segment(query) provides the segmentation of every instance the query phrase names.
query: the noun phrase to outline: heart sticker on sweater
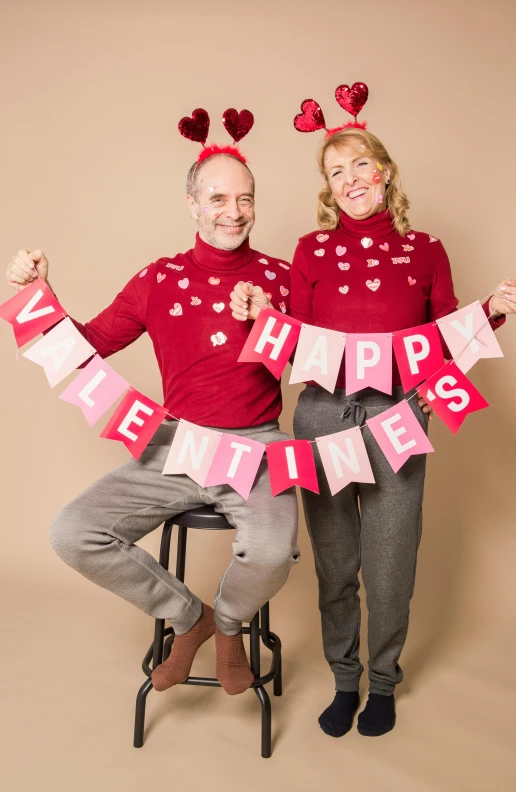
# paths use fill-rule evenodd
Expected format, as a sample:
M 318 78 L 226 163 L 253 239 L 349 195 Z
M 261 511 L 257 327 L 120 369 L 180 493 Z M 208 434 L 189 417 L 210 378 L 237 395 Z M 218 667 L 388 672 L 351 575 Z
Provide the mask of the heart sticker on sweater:
M 329 235 L 327 234 L 318 234 L 316 237 L 317 241 L 321 243 L 322 243 L 328 240 L 329 239 Z
M 157 282 L 159 283 L 163 281 L 166 277 L 166 274 L 158 273 L 157 276 Z
M 183 311 L 182 310 L 182 306 L 178 303 L 174 303 L 174 307 L 169 312 L 171 316 L 181 316 Z
M 411 286 L 415 285 L 417 281 L 411 277 L 409 275 L 408 277 L 408 282 L 410 286 Z
M 189 284 L 189 280 L 188 278 L 184 278 L 184 279 L 178 281 L 178 285 L 181 289 L 185 289 L 187 288 Z
M 146 267 L 145 269 L 140 272 L 139 277 L 143 277 L 147 274 L 148 270 Z
M 373 245 L 373 240 L 370 238 L 365 237 L 361 239 L 361 243 L 364 248 L 368 248 Z
M 290 266 L 286 264 L 279 262 L 278 261 L 278 265 L 288 271 L 289 269 L 290 271 Z
M 268 260 L 264 258 L 260 258 L 258 261 L 263 264 L 266 265 L 268 265 Z
M 379 244 L 380 249 L 387 252 L 389 251 L 389 243 Z
M 407 234 L 407 238 L 411 240 L 414 240 L 415 238 L 415 234 Z
M 281 284 L 280 288 L 280 292 L 282 296 L 286 296 L 289 294 L 289 290 L 283 286 Z
M 438 240 L 439 239 L 432 236 L 429 236 L 429 241 L 432 242 L 437 242 Z
M 270 280 L 272 280 L 276 278 L 276 273 L 268 270 L 265 271 L 265 276 Z
M 370 267 L 378 266 L 380 261 L 372 259 L 368 259 L 367 262 L 367 266 Z
M 224 308 L 225 307 L 224 303 L 217 303 L 213 304 L 213 309 L 218 313 L 220 313 Z
M 220 279 L 215 277 L 211 277 L 208 279 L 208 283 L 215 286 L 220 284 Z
M 408 252 L 415 250 L 413 249 L 415 248 L 411 245 L 405 244 L 407 245 L 402 245 L 403 251 Z
M 343 270 L 341 271 L 346 271 L 350 269 L 350 264 L 346 262 L 339 262 L 338 265 L 339 269 Z
M 344 246 L 340 246 L 340 245 L 336 247 L 336 252 L 337 256 L 343 256 L 346 254 L 347 250 L 348 249 Z
M 173 269 L 177 271 L 181 271 L 184 269 L 184 265 L 177 265 L 173 263 L 169 263 L 165 265 L 167 266 L 165 267 Z
M 378 289 L 381 283 L 380 279 L 376 278 L 374 281 L 370 280 L 366 280 L 366 286 L 371 290 L 374 292 Z
M 324 256 L 325 252 L 325 250 L 323 249 L 319 249 L 314 251 L 314 254 L 319 257 Z
M 196 306 L 202 303 L 201 299 L 196 296 L 192 296 L 191 299 L 191 305 Z
M 219 345 L 223 345 L 226 342 L 227 338 L 224 333 L 220 332 L 217 332 L 217 333 L 211 336 L 210 339 L 213 345 L 215 346 Z
M 280 302 L 279 305 L 280 309 L 284 314 L 286 311 L 286 304 L 284 302 Z
M 349 290 L 349 286 L 347 285 L 346 285 L 342 287 L 339 287 L 339 292 L 343 294 L 347 294 Z

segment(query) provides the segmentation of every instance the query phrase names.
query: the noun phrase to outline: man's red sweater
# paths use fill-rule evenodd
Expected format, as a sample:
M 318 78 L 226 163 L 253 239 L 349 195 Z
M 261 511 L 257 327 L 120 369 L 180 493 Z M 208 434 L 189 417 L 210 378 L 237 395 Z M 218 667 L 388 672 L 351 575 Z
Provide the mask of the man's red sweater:
M 341 212 L 339 225 L 335 231 L 315 231 L 300 239 L 294 255 L 291 274 L 291 315 L 307 324 L 348 333 L 389 333 L 434 321 L 456 310 L 458 301 L 455 296 L 449 260 L 442 244 L 438 239 L 421 232 L 411 232 L 403 238 L 395 229 L 389 211 L 385 210 L 358 222 Z M 344 360 L 335 387 L 345 388 Z M 393 358 L 393 385 L 400 385 L 399 371 Z M 503 316 L 490 322 L 494 330 L 506 321 Z M 488 316 L 488 300 L 483 307 Z
M 149 265 L 133 277 L 105 310 L 84 325 L 72 320 L 81 333 L 103 358 L 123 349 L 147 331 L 152 339 L 162 378 L 165 409 L 174 416 L 202 425 L 227 429 L 251 427 L 278 418 L 282 406 L 280 384 L 262 363 L 236 363 L 251 328 L 251 322 L 239 322 L 232 317 L 229 305 L 231 292 L 239 279 L 260 284 L 269 292 L 275 309 L 289 311 L 289 265 L 277 259 L 252 250 L 247 239 L 236 251 L 225 251 L 214 248 L 201 240 L 197 234 L 194 249 L 170 258 L 164 257 Z

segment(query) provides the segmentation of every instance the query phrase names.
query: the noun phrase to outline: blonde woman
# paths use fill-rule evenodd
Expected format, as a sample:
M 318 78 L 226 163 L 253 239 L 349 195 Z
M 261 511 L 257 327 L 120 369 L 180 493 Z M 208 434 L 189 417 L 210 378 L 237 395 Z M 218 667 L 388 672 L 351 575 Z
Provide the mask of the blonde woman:
M 369 699 L 358 719 L 358 731 L 365 736 L 378 736 L 391 730 L 395 723 L 394 688 L 403 679 L 399 661 L 407 633 L 410 601 L 413 594 L 417 552 L 420 538 L 426 455 L 412 456 L 396 475 L 366 427 L 363 433 L 376 484 L 352 483 L 332 497 L 315 444 L 314 449 L 319 476 L 320 494 L 302 490 L 304 506 L 316 564 L 325 656 L 335 676 L 336 696 L 318 720 L 322 730 L 337 738 L 349 731 L 359 704 L 359 684 L 363 668 L 359 658 L 360 612 L 358 571 L 361 567 L 368 605 Z M 291 273 L 291 314 L 305 323 L 345 332 L 381 333 L 405 329 L 436 320 L 457 309 L 448 257 L 441 242 L 429 234 L 411 231 L 407 213 L 409 202 L 402 190 L 397 167 L 380 141 L 366 130 L 352 126 L 327 134 L 319 155 L 319 168 L 325 183 L 319 195 L 318 216 L 319 229 L 301 238 L 295 252 Z M 312 439 L 357 426 L 405 398 L 394 362 L 392 396 L 368 388 L 347 397 L 343 365 L 333 395 L 317 385 L 307 385 L 301 395 L 293 420 L 296 439 Z M 516 279 L 503 282 L 483 307 L 494 328 L 504 323 L 506 313 L 516 313 Z M 239 286 L 232 295 L 233 316 L 254 318 L 262 289 Z M 421 399 L 409 402 L 426 432 L 430 408 Z M 249 295 L 255 301 L 247 308 Z

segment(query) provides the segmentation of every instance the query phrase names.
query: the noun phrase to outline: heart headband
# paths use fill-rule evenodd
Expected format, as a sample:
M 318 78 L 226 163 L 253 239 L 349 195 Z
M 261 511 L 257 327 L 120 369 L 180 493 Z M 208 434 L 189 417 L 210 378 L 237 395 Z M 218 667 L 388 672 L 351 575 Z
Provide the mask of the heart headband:
M 215 154 L 228 154 L 238 159 L 245 165 L 247 160 L 236 146 L 221 146 L 214 144 L 207 147 L 205 145 L 210 126 L 210 118 L 208 112 L 202 108 L 194 110 L 191 117 L 183 117 L 178 124 L 178 129 L 183 136 L 190 140 L 201 143 L 203 147 L 197 159 L 197 164 Z M 245 109 L 239 112 L 233 108 L 229 108 L 223 113 L 222 120 L 225 128 L 236 143 L 242 139 L 251 129 L 254 123 L 254 117 L 252 113 Z
M 357 122 L 357 116 L 364 106 L 368 97 L 368 88 L 365 83 L 357 82 L 350 87 L 346 85 L 339 85 L 335 91 L 335 97 L 339 105 L 354 117 L 355 121 L 332 129 L 327 128 L 322 110 L 318 103 L 312 99 L 304 100 L 301 105 L 301 112 L 294 118 L 294 127 L 301 132 L 312 132 L 325 128 L 327 137 L 343 129 L 351 127 L 366 129 L 366 122 Z

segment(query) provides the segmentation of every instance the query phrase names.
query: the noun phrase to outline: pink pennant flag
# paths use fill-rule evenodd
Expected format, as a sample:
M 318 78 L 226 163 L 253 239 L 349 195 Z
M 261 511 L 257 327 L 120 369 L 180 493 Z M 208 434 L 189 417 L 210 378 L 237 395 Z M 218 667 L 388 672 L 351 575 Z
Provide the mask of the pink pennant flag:
M 445 341 L 459 369 L 465 374 L 481 358 L 503 357 L 503 353 L 499 345 L 494 332 L 487 320 L 486 314 L 478 300 L 462 309 L 452 313 L 440 319 L 436 320 Z
M 454 361 L 450 361 L 442 369 L 416 389 L 419 395 L 422 396 L 453 433 L 456 434 L 467 414 L 486 408 L 489 404 L 460 369 Z
M 224 433 L 219 443 L 209 471 L 203 486 L 207 487 L 222 484 L 228 484 L 247 501 L 265 450 L 264 444 L 239 435 Z
M 79 406 L 89 425 L 93 426 L 99 419 L 130 386 L 128 382 L 115 372 L 99 355 L 95 356 L 60 395 L 60 399 L 75 405 Z
M 124 444 L 135 459 L 139 458 L 167 414 L 163 407 L 134 389 L 130 388 L 101 433 L 100 437 L 120 441 Z
M 346 386 L 346 395 L 350 395 L 367 387 L 371 387 L 388 394 L 392 394 L 392 334 L 382 333 L 380 334 L 348 334 L 346 344 L 345 366 Z
M 280 441 L 267 444 L 266 448 L 272 495 L 274 496 L 294 485 L 319 493 L 319 489 L 311 441 L 305 440 L 293 440 L 291 441 Z
M 194 424 L 182 419 L 179 422 L 162 474 L 186 474 L 203 488 L 223 434 Z
M 302 323 L 273 309 L 263 308 L 256 319 L 238 359 L 238 362 L 259 362 L 264 364 L 276 378 L 280 379 L 282 373 L 298 340 Z
M 344 333 L 303 324 L 301 330 L 294 359 L 290 380 L 290 384 L 302 382 L 315 381 L 331 393 L 334 391 L 342 360 L 347 336 Z
M 444 358 L 439 333 L 435 324 L 431 323 L 403 330 L 392 334 L 393 347 L 404 392 L 408 392 L 425 379 L 431 376 L 444 365 Z
M 332 496 L 352 482 L 375 483 L 374 477 L 361 430 L 358 426 L 351 429 L 316 438 L 317 444 Z
M 96 350 L 89 344 L 75 327 L 67 316 L 43 337 L 22 354 L 29 360 L 43 367 L 49 383 L 52 388 L 60 382 L 86 360 L 95 354 Z
M 14 331 L 16 343 L 19 348 L 50 327 L 63 319 L 66 313 L 59 303 L 57 299 L 43 279 L 39 278 L 0 306 L 0 317 L 12 325 Z
M 434 450 L 428 438 L 413 412 L 410 406 L 406 400 L 402 400 L 391 408 L 368 420 L 366 422 L 384 454 L 396 474 L 410 456 L 423 453 L 430 453 Z

